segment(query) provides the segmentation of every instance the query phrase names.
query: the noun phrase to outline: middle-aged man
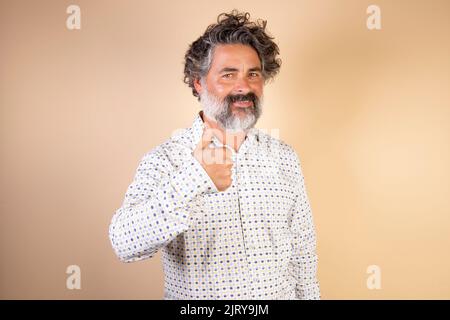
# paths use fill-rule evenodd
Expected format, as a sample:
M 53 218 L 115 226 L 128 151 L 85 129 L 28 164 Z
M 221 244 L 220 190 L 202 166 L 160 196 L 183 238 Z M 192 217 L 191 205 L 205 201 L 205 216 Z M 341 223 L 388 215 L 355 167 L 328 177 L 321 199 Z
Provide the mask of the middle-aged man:
M 316 276 L 317 268 L 316 239 L 314 224 L 299 159 L 292 147 L 254 127 L 262 112 L 263 88 L 266 82 L 277 74 L 280 68 L 279 49 L 266 32 L 266 21 L 250 22 L 248 13 L 233 12 L 218 15 L 217 23 L 210 25 L 202 36 L 192 43 L 185 56 L 185 80 L 202 106 L 191 127 L 183 130 L 143 156 L 133 181 L 129 186 L 123 204 L 115 213 L 109 227 L 110 240 L 119 259 L 124 262 L 133 262 L 151 258 L 161 248 L 165 278 L 164 299 L 320 299 L 319 283 Z

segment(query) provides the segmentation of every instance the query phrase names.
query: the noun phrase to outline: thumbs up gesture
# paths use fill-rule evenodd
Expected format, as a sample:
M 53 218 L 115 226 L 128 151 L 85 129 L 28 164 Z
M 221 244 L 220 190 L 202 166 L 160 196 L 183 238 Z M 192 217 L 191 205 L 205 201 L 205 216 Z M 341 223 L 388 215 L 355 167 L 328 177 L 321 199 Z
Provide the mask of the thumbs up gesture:
M 219 191 L 224 191 L 232 184 L 231 174 L 231 170 L 233 163 L 231 157 L 232 153 L 226 146 L 210 148 L 209 145 L 212 141 L 212 137 L 214 136 L 214 129 L 208 127 L 205 122 L 205 126 L 202 137 L 193 152 L 193 155 L 199 162 L 205 170 Z

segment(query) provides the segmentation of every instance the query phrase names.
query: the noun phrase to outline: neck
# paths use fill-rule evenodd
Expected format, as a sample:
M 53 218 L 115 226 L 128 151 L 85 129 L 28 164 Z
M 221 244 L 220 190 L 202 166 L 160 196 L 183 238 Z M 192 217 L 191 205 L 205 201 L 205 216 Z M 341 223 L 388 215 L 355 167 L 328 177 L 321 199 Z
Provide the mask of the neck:
M 224 145 L 231 147 L 237 152 L 239 148 L 245 139 L 248 132 L 244 131 L 233 133 L 229 132 L 221 126 L 214 120 L 208 117 L 201 111 L 200 115 L 204 122 L 208 124 L 209 127 L 213 129 L 218 131 L 216 135 L 217 139 Z

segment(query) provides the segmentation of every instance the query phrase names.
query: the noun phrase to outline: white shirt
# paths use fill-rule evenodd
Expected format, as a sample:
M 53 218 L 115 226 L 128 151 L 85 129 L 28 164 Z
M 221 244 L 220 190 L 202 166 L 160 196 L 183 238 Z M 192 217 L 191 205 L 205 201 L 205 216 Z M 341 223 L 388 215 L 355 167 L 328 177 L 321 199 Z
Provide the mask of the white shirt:
M 192 154 L 203 133 L 203 121 L 198 113 L 191 127 L 183 130 L 144 155 L 138 166 L 133 182 L 128 187 L 123 204 L 114 214 L 109 229 L 109 236 L 115 252 L 122 262 L 132 262 L 151 258 L 161 248 L 165 281 L 164 299 L 320 299 L 319 283 L 316 277 L 317 263 L 315 228 L 299 160 L 293 148 L 256 128 L 251 128 L 237 153 L 233 149 L 232 184 L 226 191 L 219 192 L 205 170 Z M 217 147 L 222 144 L 215 138 L 213 142 Z

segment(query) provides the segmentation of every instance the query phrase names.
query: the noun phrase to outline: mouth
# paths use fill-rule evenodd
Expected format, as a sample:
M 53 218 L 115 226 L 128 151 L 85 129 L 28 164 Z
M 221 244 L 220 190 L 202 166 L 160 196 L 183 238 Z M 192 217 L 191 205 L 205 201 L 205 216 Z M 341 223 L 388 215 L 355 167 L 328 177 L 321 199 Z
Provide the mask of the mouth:
M 243 100 L 245 101 L 237 101 L 232 104 L 233 106 L 241 108 L 245 108 L 253 106 L 253 102 L 248 100 Z

